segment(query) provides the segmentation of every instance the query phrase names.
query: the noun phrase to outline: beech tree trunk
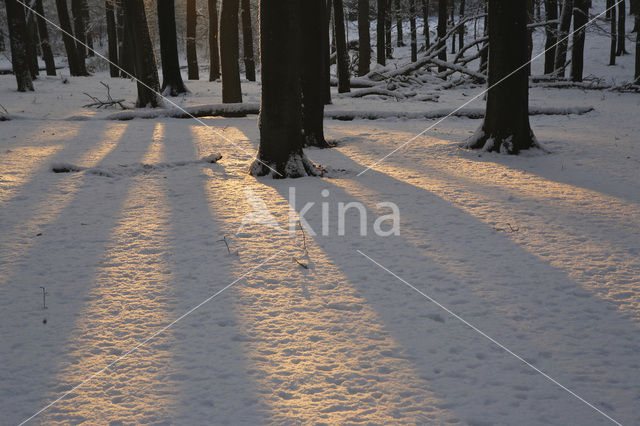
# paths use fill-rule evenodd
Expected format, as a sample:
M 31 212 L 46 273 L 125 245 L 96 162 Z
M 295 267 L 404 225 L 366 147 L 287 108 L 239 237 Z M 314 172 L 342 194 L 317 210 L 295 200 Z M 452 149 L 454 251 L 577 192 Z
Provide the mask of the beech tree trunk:
M 425 38 L 425 44 L 428 49 L 430 46 L 430 40 L 429 17 L 429 0 L 422 0 L 423 23 L 423 34 Z
M 385 41 L 385 28 L 386 0 L 377 0 L 377 20 L 376 24 L 377 40 L 377 44 L 376 48 L 377 54 L 377 63 L 383 66 L 386 64 Z
M 174 0 L 157 0 L 158 22 L 160 41 L 160 47 L 162 71 L 163 76 L 162 91 L 163 95 L 177 96 L 188 91 L 183 81 L 180 70 L 178 50 L 176 30 L 175 9 Z
M 611 42 L 610 47 L 610 60 L 609 65 L 612 66 L 616 64 L 617 40 L 617 15 L 616 8 L 614 7 L 607 12 L 610 19 Z M 609 6 L 609 4 L 606 5 Z
M 625 46 L 626 22 L 626 5 L 625 0 L 622 0 L 618 5 L 618 26 L 617 43 L 618 43 L 616 55 L 620 56 L 624 55 L 628 53 Z
M 218 10 L 217 6 L 218 0 L 208 0 L 209 24 L 209 42 L 210 64 L 209 81 L 217 81 L 220 77 L 220 63 L 218 37 Z
M 370 9 L 369 4 L 369 0 L 358 0 L 358 23 L 359 45 L 358 70 L 358 76 L 364 76 L 370 72 L 371 52 L 370 34 L 369 15 Z
M 323 130 L 324 110 L 324 86 L 318 83 L 324 80 L 325 56 L 317 53 L 322 51 L 326 42 L 325 33 L 326 22 L 324 18 L 326 13 L 326 5 L 325 0 L 305 0 L 302 4 L 301 15 L 301 59 L 302 113 L 303 123 L 304 145 L 325 148 L 330 147 L 325 139 Z
M 565 68 L 567 56 L 568 42 L 569 31 L 571 26 L 571 22 L 573 9 L 573 0 L 564 0 L 562 11 L 560 18 L 560 29 L 558 35 L 559 40 L 556 51 L 555 66 L 556 69 L 554 73 L 557 77 L 565 77 Z
M 245 75 L 248 81 L 256 81 L 255 62 L 253 44 L 253 35 L 252 22 L 250 10 L 250 0 L 242 0 L 241 7 L 241 13 L 243 33 L 243 48 L 245 71 Z
M 528 113 L 528 77 L 525 65 L 528 59 L 527 0 L 489 0 L 489 53 L 488 90 L 486 112 L 483 123 L 478 131 L 465 145 L 469 148 L 513 154 L 538 145 L 530 127 Z
M 18 92 L 33 91 L 34 89 L 31 73 L 29 67 L 26 46 L 26 26 L 24 9 L 23 5 L 16 0 L 5 0 L 5 4 L 7 15 L 10 43 L 13 72 L 16 78 Z
M 258 156 L 250 168 L 250 174 L 258 176 L 271 175 L 276 178 L 297 177 L 315 174 L 314 167 L 304 155 L 302 149 L 302 121 L 300 76 L 301 46 L 300 2 L 296 0 L 260 0 L 260 54 L 262 78 L 261 107 L 259 119 L 260 141 Z
M 220 49 L 222 80 L 222 93 L 223 103 L 242 103 L 242 98 L 239 67 L 239 51 L 238 22 L 239 0 L 222 0 L 220 16 Z
M 37 21 L 40 44 L 43 59 L 45 63 L 46 71 L 47 75 L 52 76 L 56 76 L 56 70 L 55 63 L 49 39 L 49 35 L 43 7 L 42 0 L 37 0 L 35 3 L 34 8 L 38 15 L 37 17 Z
M 197 54 L 196 35 L 197 22 L 196 5 L 196 0 L 187 0 L 186 5 L 186 30 L 187 34 L 186 43 L 187 60 L 188 70 L 188 80 L 199 80 L 199 71 Z
M 572 50 L 571 75 L 572 82 L 580 82 L 583 80 L 584 58 L 584 50 L 586 29 L 585 27 L 588 21 L 588 13 L 590 0 L 574 0 L 574 7 L 573 11 L 574 17 L 574 30 Z
M 109 67 L 111 77 L 119 77 L 120 71 L 116 65 L 118 64 L 118 40 L 116 26 L 115 11 L 114 0 L 105 0 L 105 6 L 108 42 L 108 58 L 110 62 Z
M 39 74 L 38 51 L 38 37 L 37 26 L 35 16 L 33 13 L 26 13 L 27 9 L 25 9 L 26 24 L 26 36 L 25 40 L 26 44 L 27 58 L 31 74 L 33 80 L 35 80 Z
M 123 2 L 125 9 L 125 16 L 127 20 L 127 28 L 131 37 L 134 53 L 134 73 L 137 80 L 137 91 L 138 95 L 136 107 L 157 107 L 159 103 L 158 93 L 160 88 L 153 46 L 150 38 L 143 0 L 127 0 Z
M 334 4 L 334 32 L 336 36 L 337 60 L 338 84 L 338 92 L 341 93 L 350 92 L 349 63 L 349 59 L 346 42 L 344 19 L 344 10 L 342 0 L 333 0 Z
M 84 65 L 84 60 L 81 61 L 73 36 L 74 32 L 72 28 L 66 0 L 56 0 L 56 7 L 64 44 L 67 56 L 71 76 L 83 76 L 88 74 Z
M 416 14 L 416 3 L 415 5 L 416 0 L 409 0 L 410 4 L 410 21 L 411 43 L 411 62 L 417 62 L 417 41 Z
M 438 58 L 443 61 L 447 61 L 447 54 L 445 45 L 446 41 L 444 40 L 447 30 L 448 9 L 447 6 L 448 0 L 439 0 L 437 34 L 438 32 L 438 49 L 443 48 L 439 54 Z M 443 72 L 447 70 L 443 67 L 439 67 L 439 72 Z
M 400 0 L 395 0 L 395 15 L 396 19 L 397 37 L 397 47 L 404 47 L 403 32 L 403 22 L 401 13 L 402 13 L 401 7 Z
M 556 24 L 550 24 L 546 26 L 545 58 L 544 71 L 545 74 L 551 74 L 555 69 L 555 61 L 557 37 L 558 25 Z M 545 12 L 547 21 L 558 20 L 558 7 L 557 0 L 545 0 Z

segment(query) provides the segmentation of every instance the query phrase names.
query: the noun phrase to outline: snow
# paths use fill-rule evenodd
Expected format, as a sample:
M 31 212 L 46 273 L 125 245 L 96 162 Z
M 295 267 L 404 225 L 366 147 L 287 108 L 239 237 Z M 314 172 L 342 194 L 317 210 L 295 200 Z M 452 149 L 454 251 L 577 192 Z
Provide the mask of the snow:
M 637 142 L 639 94 L 539 87 L 531 88 L 531 108 L 561 115 L 533 115 L 530 126 L 548 153 L 537 150 L 513 156 L 463 150 L 459 147 L 478 129 L 484 101 L 477 98 L 468 108 L 481 112 L 474 118 L 452 116 L 358 177 L 363 170 L 436 122 L 432 111 L 451 111 L 484 89 L 472 84 L 438 92 L 438 107 L 416 99 L 434 92 L 433 83 L 418 89 L 416 97 L 404 99 L 335 97 L 326 114 L 384 112 L 382 120 L 325 121 L 325 132 L 336 148 L 304 150 L 310 160 L 325 167 L 325 176 L 283 180 L 251 177 L 248 172 L 258 143 L 257 117 L 201 118 L 203 123 L 160 115 L 152 120 L 115 121 L 106 119 L 118 110 L 86 109 L 83 92 L 104 96 L 100 81 L 108 82 L 114 97 L 135 101 L 135 84 L 101 74 L 87 78 L 38 78 L 35 93 L 16 93 L 13 76 L 0 76 L 0 102 L 15 119 L 0 123 L 0 411 L 6 424 L 17 424 L 46 407 L 32 422 L 51 424 L 86 423 L 260 424 L 264 423 L 607 424 L 611 421 L 531 367 L 535 367 L 622 424 L 640 424 L 640 147 Z M 620 66 L 606 67 L 608 41 L 589 32 L 586 70 L 611 82 L 629 78 L 633 56 L 619 58 Z M 190 81 L 191 94 L 174 100 L 184 107 L 216 104 L 221 98 L 219 83 Z M 389 211 L 378 206 L 382 202 L 395 202 L 401 213 L 400 235 L 378 236 L 373 230 L 374 220 Z M 338 204 L 361 202 L 367 214 L 366 235 L 361 235 L 358 209 L 347 210 L 344 237 L 338 234 Z M 259 84 L 243 82 L 243 98 L 249 103 L 259 102 Z M 291 214 L 317 232 L 287 232 Z M 311 203 L 301 219 L 291 209 L 290 188 L 294 187 L 298 212 Z M 46 309 L 42 309 L 42 285 L 46 289 Z M 270 215 L 258 219 L 263 203 Z M 476 331 L 441 307 L 474 325 Z M 397 279 L 363 254 L 406 281 Z M 76 172 L 54 174 L 53 167 Z M 437 306 L 406 283 L 438 302 Z M 328 236 L 321 232 L 328 216 Z

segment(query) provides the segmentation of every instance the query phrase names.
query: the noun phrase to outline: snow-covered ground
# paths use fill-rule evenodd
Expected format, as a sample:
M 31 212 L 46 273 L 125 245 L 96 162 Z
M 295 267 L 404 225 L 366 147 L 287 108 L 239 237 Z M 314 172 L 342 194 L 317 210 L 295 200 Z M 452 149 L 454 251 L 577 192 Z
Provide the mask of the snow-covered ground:
M 17 424 L 44 409 L 32 422 L 106 424 L 145 423 L 207 424 L 310 423 L 611 424 L 602 413 L 623 424 L 640 424 L 640 152 L 637 115 L 640 95 L 570 89 L 531 89 L 532 107 L 594 106 L 587 115 L 531 117 L 534 133 L 551 154 L 536 152 L 514 157 L 465 151 L 457 148 L 479 125 L 481 121 L 451 117 L 359 177 L 361 171 L 433 124 L 434 120 L 326 121 L 326 135 L 338 145 L 333 150 L 306 150 L 309 158 L 327 167 L 326 177 L 291 180 L 255 179 L 246 173 L 258 141 L 256 117 L 202 119 L 212 130 L 192 120 L 163 118 L 121 122 L 102 119 L 113 112 L 81 108 L 88 100 L 81 92 L 104 97 L 101 81 L 109 83 L 113 96 L 135 100 L 135 84 L 101 74 L 88 78 L 39 78 L 35 93 L 16 94 L 13 76 L 0 76 L 0 102 L 14 119 L 0 124 L 0 424 Z M 454 108 L 482 91 L 481 87 L 465 86 L 439 93 L 438 102 L 335 98 L 331 109 L 407 111 Z M 622 57 L 617 68 L 605 67 L 607 40 L 602 36 L 588 44 L 586 72 L 620 82 L 632 73 L 633 56 Z M 314 203 L 303 215 L 310 228 L 294 235 L 247 220 L 262 201 L 279 227 L 286 227 L 291 213 L 290 190 L 295 187 L 295 209 Z M 188 81 L 192 94 L 178 100 L 182 106 L 220 102 L 220 84 Z M 382 237 L 374 233 L 374 220 L 390 211 L 376 206 L 391 201 L 400 208 L 400 235 Z M 361 202 L 367 214 L 363 236 L 355 208 L 347 214 L 345 235 L 338 235 L 338 203 Z M 259 85 L 244 82 L 245 102 L 259 102 Z M 72 173 L 52 173 L 52 166 L 78 166 Z M 217 152 L 223 156 L 216 164 L 199 160 Z M 480 98 L 468 106 L 482 108 Z M 47 309 L 41 308 L 44 286 Z M 434 92 L 427 84 L 420 95 Z

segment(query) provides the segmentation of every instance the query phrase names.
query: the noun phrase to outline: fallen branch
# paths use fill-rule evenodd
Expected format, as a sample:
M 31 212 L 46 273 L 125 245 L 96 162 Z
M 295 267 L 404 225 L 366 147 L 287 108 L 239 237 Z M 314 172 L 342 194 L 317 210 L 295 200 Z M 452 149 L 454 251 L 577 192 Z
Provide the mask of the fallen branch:
M 376 95 L 392 97 L 396 98 L 396 100 L 401 99 L 406 99 L 406 96 L 401 93 L 385 89 L 381 87 L 371 87 L 347 93 L 340 94 L 339 96 L 341 97 L 360 98 L 366 96 L 372 95 Z
M 440 67 L 447 68 L 451 70 L 465 74 L 471 76 L 477 80 L 482 81 L 487 81 L 487 76 L 478 72 L 469 69 L 461 65 L 448 62 L 435 58 L 431 58 L 430 62 Z
M 111 97 L 110 92 L 110 87 L 105 83 L 101 81 L 100 83 L 106 88 L 107 92 L 107 100 L 103 101 L 85 92 L 83 92 L 86 96 L 93 100 L 94 102 L 84 105 L 85 108 L 94 107 L 100 108 L 105 107 L 105 108 L 117 105 L 123 110 L 128 108 L 123 105 L 124 99 L 119 99 L 115 100 Z
M 219 117 L 243 117 L 249 114 L 258 114 L 260 110 L 260 104 L 254 103 L 231 103 L 229 104 L 215 104 L 185 107 L 181 109 L 176 108 L 166 109 L 144 109 L 125 111 L 112 114 L 106 117 L 107 120 L 131 120 L 137 118 L 149 119 L 162 117 L 173 118 L 186 118 L 216 116 Z

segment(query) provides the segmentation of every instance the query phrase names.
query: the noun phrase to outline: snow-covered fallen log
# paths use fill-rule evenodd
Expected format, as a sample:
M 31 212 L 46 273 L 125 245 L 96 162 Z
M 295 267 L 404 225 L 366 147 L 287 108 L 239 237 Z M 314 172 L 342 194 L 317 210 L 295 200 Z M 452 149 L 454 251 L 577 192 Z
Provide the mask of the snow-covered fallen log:
M 366 88 L 373 87 L 379 84 L 379 82 L 368 80 L 370 79 L 359 77 L 350 77 L 350 88 Z M 338 86 L 338 79 L 334 77 L 330 77 L 330 82 L 331 86 Z
M 154 109 L 143 109 L 123 111 L 109 115 L 105 118 L 108 120 L 131 120 L 137 118 L 147 119 L 164 117 L 175 118 L 186 118 L 211 116 L 230 117 L 242 117 L 251 114 L 258 114 L 260 109 L 260 104 L 256 103 L 236 103 L 234 104 L 213 104 L 185 107 L 181 109 L 177 108 L 164 109 L 160 108 Z
M 443 61 L 437 58 L 431 58 L 430 62 L 441 67 L 447 68 L 451 70 L 466 74 L 473 77 L 478 80 L 483 81 L 487 81 L 487 76 L 478 72 L 472 70 L 468 68 L 458 64 L 454 64 L 449 62 Z
M 366 88 L 346 93 L 339 94 L 338 97 L 359 98 L 371 95 L 377 95 L 384 96 L 393 97 L 397 99 L 404 99 L 407 97 L 400 92 L 396 91 L 388 90 L 382 87 L 372 87 Z

